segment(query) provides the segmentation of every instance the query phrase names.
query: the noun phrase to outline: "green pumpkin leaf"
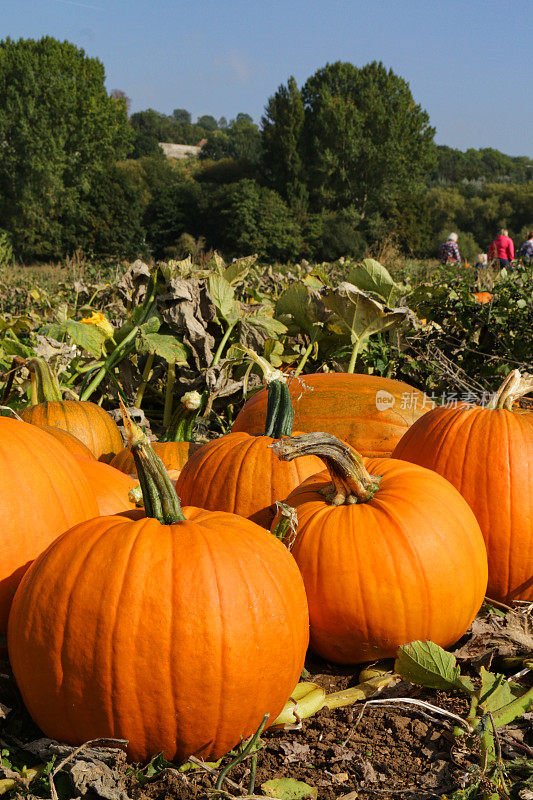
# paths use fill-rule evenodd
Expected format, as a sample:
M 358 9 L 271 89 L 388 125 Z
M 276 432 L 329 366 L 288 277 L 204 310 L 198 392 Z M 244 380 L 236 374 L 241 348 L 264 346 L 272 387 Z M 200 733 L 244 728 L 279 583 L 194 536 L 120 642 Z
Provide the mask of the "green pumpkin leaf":
M 473 693 L 474 688 L 469 678 L 460 675 L 460 669 L 456 664 L 456 659 L 452 654 L 430 641 L 415 641 L 399 647 L 394 669 L 401 677 L 414 684 L 430 688 L 449 690 L 457 687 L 469 694 Z
M 220 275 L 214 274 L 209 277 L 208 286 L 209 294 L 216 308 L 219 315 L 230 325 L 237 321 L 242 315 L 240 305 L 234 298 L 234 289 L 226 279 Z
M 318 797 L 318 792 L 317 788 L 292 778 L 279 778 L 269 780 L 261 785 L 261 789 L 267 797 L 277 798 L 277 800 L 305 800 L 309 798 L 313 800 Z
M 319 291 L 324 288 L 324 282 L 318 277 L 312 274 L 310 274 L 303 279 L 303 283 L 310 288 L 315 291 Z
M 274 336 L 286 333 L 287 331 L 287 326 L 267 313 L 263 310 L 251 313 L 246 316 L 246 322 L 251 325 L 263 329 L 270 336 Z
M 31 358 L 34 354 L 33 350 L 22 343 L 5 337 L 2 342 L 2 348 L 5 355 L 10 356 L 19 356 L 23 358 Z
M 102 354 L 103 344 L 108 338 L 107 333 L 95 325 L 70 320 L 65 324 L 64 328 L 71 339 L 77 346 L 83 349 L 95 358 L 100 358 Z
M 223 269 L 222 274 L 223 278 L 230 284 L 235 284 L 240 282 L 244 279 L 252 265 L 256 262 L 257 258 L 256 254 L 234 260 L 227 268 Z
M 481 679 L 481 686 L 479 703 L 486 713 L 496 711 L 512 702 L 515 698 L 507 681 L 504 675 L 491 673 L 482 666 L 480 671 Z
M 328 314 L 321 297 L 318 293 L 302 282 L 295 282 L 283 291 L 276 304 L 275 316 L 288 326 L 289 334 L 294 335 L 304 332 L 313 340 L 317 339 L 324 327 Z
M 268 338 L 265 343 L 263 356 L 275 367 L 278 368 L 284 363 L 282 358 L 284 349 L 283 344 L 278 340 L 274 338 Z
M 153 353 L 162 358 L 169 363 L 182 364 L 187 364 L 188 351 L 185 346 L 177 339 L 173 336 L 169 335 L 163 335 L 156 333 L 146 333 L 141 329 L 136 339 L 136 351 L 140 354 L 146 354 Z
M 389 309 L 349 283 L 343 282 L 337 288 L 328 290 L 325 300 L 326 307 L 333 312 L 333 316 L 328 322 L 328 329 L 338 336 L 348 337 L 353 345 L 358 341 L 364 342 L 373 334 L 384 331 L 399 325 L 407 318 L 407 309 Z
M 160 319 L 155 315 L 149 317 L 148 320 L 139 327 L 140 332 L 144 335 L 157 333 L 161 325 Z
M 363 291 L 368 292 L 372 292 L 383 298 L 386 304 L 390 304 L 392 300 L 393 295 L 401 292 L 400 288 L 394 281 L 386 268 L 377 261 L 371 258 L 363 259 L 361 264 L 350 269 L 347 276 L 347 281 Z

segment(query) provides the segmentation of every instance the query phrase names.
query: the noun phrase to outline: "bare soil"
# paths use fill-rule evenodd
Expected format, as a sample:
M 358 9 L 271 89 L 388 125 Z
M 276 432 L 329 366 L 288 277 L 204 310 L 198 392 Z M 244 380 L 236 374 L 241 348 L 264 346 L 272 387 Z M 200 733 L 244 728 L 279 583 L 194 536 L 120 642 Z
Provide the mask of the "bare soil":
M 419 699 L 463 717 L 468 713 L 469 701 L 463 694 L 422 689 L 403 681 L 379 696 L 391 702 L 379 705 L 356 704 L 352 707 L 334 710 L 324 709 L 295 729 L 264 732 L 258 754 L 254 793 L 262 797 L 261 785 L 272 778 L 291 778 L 303 781 L 318 790 L 318 800 L 375 800 L 382 797 L 394 800 L 426 800 L 451 796 L 462 787 L 468 786 L 478 770 L 476 743 L 456 737 L 453 731 L 453 720 L 419 706 L 401 705 L 399 697 Z M 218 769 L 197 765 L 185 772 L 179 772 L 176 766 L 162 763 L 153 774 L 142 765 L 127 765 L 123 757 L 113 760 L 107 781 L 87 787 L 76 782 L 70 773 L 70 788 L 59 797 L 100 797 L 106 800 L 190 800 L 213 797 Z M 520 765 L 520 780 L 507 798 L 533 797 L 533 760 L 533 713 L 500 730 L 500 743 L 506 766 Z M 0 662 L 0 702 L 12 709 L 5 720 L 0 719 L 0 746 L 12 749 L 14 744 L 39 738 L 40 733 L 27 716 L 10 675 L 8 662 Z M 310 655 L 306 666 L 309 672 L 305 679 L 321 684 L 328 693 L 357 685 L 360 667 L 338 667 Z M 489 623 L 484 620 L 459 643 L 457 650 L 462 670 L 476 676 L 477 663 L 497 653 L 485 628 Z M 248 797 L 251 761 L 246 760 L 231 770 L 220 797 Z M 42 790 L 32 796 L 49 797 L 46 781 L 41 781 Z

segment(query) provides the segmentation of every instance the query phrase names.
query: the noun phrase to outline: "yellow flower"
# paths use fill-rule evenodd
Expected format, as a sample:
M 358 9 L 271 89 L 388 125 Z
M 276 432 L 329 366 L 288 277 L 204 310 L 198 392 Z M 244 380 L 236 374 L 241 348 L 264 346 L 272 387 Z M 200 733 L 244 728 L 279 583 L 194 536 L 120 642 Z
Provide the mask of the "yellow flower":
M 100 312 L 92 312 L 91 316 L 87 318 L 84 318 L 80 321 L 85 324 L 94 325 L 105 333 L 107 338 L 112 338 L 114 331 L 114 327 L 106 317 Z

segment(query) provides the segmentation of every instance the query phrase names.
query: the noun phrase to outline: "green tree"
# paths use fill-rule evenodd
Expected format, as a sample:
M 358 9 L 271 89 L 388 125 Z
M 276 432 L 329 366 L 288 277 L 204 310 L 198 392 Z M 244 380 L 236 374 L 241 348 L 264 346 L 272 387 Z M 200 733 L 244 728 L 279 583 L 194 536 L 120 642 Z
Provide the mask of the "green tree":
M 262 121 L 262 133 L 264 156 L 264 170 L 270 186 L 278 192 L 293 206 L 306 205 L 306 191 L 304 173 L 302 139 L 305 118 L 303 100 L 295 80 L 291 75 L 286 86 L 281 85 L 273 96 L 269 98 Z
M 136 162 L 141 171 L 142 179 L 147 198 L 144 208 L 143 221 L 146 232 L 146 242 L 157 258 L 175 254 L 181 235 L 186 232 L 198 236 L 201 232 L 198 228 L 198 201 L 201 191 L 200 185 L 187 176 L 187 167 L 181 162 L 176 162 L 168 159 L 144 158 Z
M 207 131 L 214 131 L 218 129 L 218 123 L 215 118 L 211 115 L 202 115 L 197 120 L 197 125 L 203 128 Z
M 191 124 L 191 113 L 185 109 L 174 109 L 172 115 L 175 121 L 179 124 Z
M 102 181 L 118 160 L 126 156 L 131 146 L 131 134 L 125 101 L 108 96 L 104 84 L 104 68 L 99 60 L 87 57 L 82 50 L 69 43 L 46 37 L 39 40 L 3 40 L 0 45 L 0 227 L 10 232 L 17 257 L 30 258 L 58 257 L 80 245 L 78 221 L 94 212 L 94 201 Z
M 226 126 L 225 130 L 218 130 L 208 133 L 207 142 L 202 149 L 201 155 L 202 159 L 216 160 L 229 158 L 246 161 L 252 164 L 260 164 L 262 153 L 261 135 L 257 126 L 249 115 L 241 113 Z
M 341 209 L 353 205 L 363 219 L 376 211 L 386 218 L 393 214 L 404 195 L 423 191 L 428 171 L 434 162 L 434 129 L 430 126 L 428 114 L 414 102 L 408 83 L 380 63 L 373 62 L 360 69 L 349 63 L 337 62 L 321 69 L 308 79 L 302 90 L 304 107 L 305 167 L 311 200 L 315 208 Z
M 274 259 L 282 261 L 292 260 L 297 257 L 302 250 L 302 244 L 299 228 L 284 201 L 276 192 L 260 185 L 255 180 L 243 179 L 235 183 L 219 187 L 215 190 L 206 187 L 202 203 L 203 230 L 207 233 L 210 244 L 230 256 L 240 256 L 256 253 L 263 259 Z

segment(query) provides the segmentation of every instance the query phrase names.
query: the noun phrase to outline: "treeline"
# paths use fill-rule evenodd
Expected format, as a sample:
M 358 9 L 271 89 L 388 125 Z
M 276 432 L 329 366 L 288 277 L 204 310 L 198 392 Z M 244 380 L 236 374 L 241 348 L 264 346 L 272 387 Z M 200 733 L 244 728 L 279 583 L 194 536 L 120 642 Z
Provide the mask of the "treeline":
M 441 239 L 454 229 L 467 259 L 486 247 L 502 224 L 518 239 L 533 222 L 533 160 L 510 157 L 491 149 L 462 151 L 436 146 L 428 115 L 413 99 L 407 82 L 376 61 L 363 67 L 337 62 L 317 71 L 300 88 L 292 77 L 268 100 L 260 127 L 244 112 L 230 121 L 205 115 L 193 122 L 187 109 L 176 109 L 168 116 L 151 109 L 127 116 L 127 99 L 122 92 L 106 93 L 103 65 L 69 43 L 43 39 L 0 42 L 0 230 L 7 232 L 18 259 L 58 259 L 79 247 L 93 255 L 179 257 L 192 250 L 216 248 L 229 257 L 255 252 L 264 260 L 331 260 L 343 255 L 361 256 L 373 244 L 393 236 L 404 251 L 421 257 L 435 254 Z M 165 158 L 158 142 L 202 144 L 200 158 L 177 161 Z

